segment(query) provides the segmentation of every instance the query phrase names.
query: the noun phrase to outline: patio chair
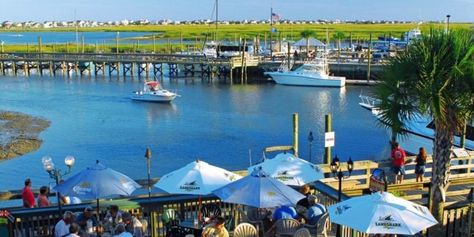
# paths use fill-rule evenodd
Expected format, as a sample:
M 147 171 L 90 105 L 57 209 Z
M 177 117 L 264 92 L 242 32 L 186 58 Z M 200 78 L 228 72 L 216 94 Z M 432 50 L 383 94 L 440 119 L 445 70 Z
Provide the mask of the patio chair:
M 308 229 L 303 227 L 303 228 L 298 229 L 293 235 L 293 237 L 311 237 L 311 233 L 310 232 Z
M 213 203 L 209 203 L 211 204 L 206 204 L 201 207 L 201 210 L 202 218 L 211 217 L 217 217 L 222 215 L 222 212 L 220 208 L 217 204 Z
M 327 237 L 327 226 L 329 214 L 326 211 L 326 213 L 322 215 L 315 225 L 305 224 L 303 226 L 309 230 L 311 234 L 322 235 L 325 237 Z
M 274 224 L 275 228 L 275 236 L 279 237 L 280 236 L 293 236 L 294 233 L 301 227 L 301 223 L 294 219 L 280 219 Z
M 244 210 L 242 210 L 241 206 L 240 206 L 236 208 L 236 209 L 240 217 L 239 222 L 242 223 L 249 223 L 256 227 L 257 232 L 259 232 L 263 235 L 264 232 L 265 234 L 264 222 L 261 220 L 253 220 L 246 214 Z
M 257 232 L 256 228 L 252 225 L 248 223 L 241 223 L 235 228 L 233 237 L 257 237 Z

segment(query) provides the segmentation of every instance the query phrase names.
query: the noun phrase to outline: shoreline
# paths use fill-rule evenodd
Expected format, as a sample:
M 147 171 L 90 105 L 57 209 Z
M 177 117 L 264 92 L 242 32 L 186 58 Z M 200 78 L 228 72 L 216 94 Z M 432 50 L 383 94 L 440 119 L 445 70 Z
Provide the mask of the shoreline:
M 50 125 L 51 122 L 45 119 L 18 112 L 0 110 L 0 129 L 2 133 L 0 136 L 0 160 L 12 159 L 25 154 L 39 149 L 43 141 L 39 137 L 40 133 L 47 129 Z

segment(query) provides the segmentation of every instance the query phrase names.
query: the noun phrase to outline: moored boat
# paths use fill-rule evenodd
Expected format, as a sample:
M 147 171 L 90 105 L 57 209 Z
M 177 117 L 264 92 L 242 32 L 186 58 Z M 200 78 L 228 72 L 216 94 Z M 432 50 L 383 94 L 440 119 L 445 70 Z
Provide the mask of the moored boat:
M 333 87 L 345 87 L 345 77 L 333 76 L 328 75 L 328 66 L 327 62 L 325 58 L 320 58 L 309 62 L 305 63 L 293 70 L 287 71 L 282 70 L 275 72 L 265 72 L 264 74 L 269 76 L 278 84 L 286 85 L 305 86 Z

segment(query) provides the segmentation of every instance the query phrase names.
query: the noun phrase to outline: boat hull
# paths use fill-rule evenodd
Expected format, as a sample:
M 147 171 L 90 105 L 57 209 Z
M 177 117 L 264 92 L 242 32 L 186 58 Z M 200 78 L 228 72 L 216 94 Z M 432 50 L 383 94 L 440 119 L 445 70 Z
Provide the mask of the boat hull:
M 177 95 L 174 94 L 170 95 L 162 95 L 146 94 L 142 94 L 135 92 L 136 93 L 132 93 L 132 94 L 130 97 L 132 100 L 149 102 L 168 103 L 172 101 L 176 98 Z
M 296 74 L 298 73 L 292 74 L 285 72 L 267 72 L 264 74 L 271 77 L 277 84 L 297 86 L 304 86 L 327 87 L 345 87 L 345 77 L 340 77 L 328 76 L 323 78 L 316 75 Z

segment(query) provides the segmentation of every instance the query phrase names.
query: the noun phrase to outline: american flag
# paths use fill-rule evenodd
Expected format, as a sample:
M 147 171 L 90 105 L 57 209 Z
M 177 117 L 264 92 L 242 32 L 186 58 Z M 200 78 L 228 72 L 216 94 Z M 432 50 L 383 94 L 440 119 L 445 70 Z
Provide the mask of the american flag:
M 271 16 L 271 20 L 274 21 L 279 21 L 280 19 L 280 15 L 276 14 L 277 13 L 272 13 Z

